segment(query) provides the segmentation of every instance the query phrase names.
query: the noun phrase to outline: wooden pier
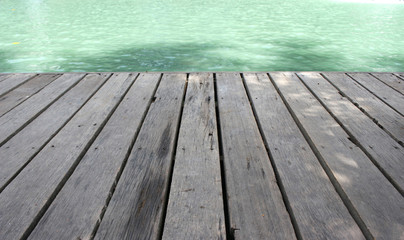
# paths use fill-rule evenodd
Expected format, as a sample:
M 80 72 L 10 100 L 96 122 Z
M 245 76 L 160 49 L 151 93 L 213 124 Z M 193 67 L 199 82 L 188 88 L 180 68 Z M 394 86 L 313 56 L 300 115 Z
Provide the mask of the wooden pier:
M 0 74 L 0 239 L 260 239 L 404 239 L 404 73 L 281 72 L 259 73 L 227 73 L 94 73 Z

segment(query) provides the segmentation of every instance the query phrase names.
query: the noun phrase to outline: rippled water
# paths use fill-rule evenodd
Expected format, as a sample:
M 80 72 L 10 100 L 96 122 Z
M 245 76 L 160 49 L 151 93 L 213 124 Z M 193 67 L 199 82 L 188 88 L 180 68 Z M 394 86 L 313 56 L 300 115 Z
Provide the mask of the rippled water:
M 104 71 L 273 71 L 277 70 L 340 71 L 404 71 L 404 1 L 386 1 L 306 0 L 115 0 L 0 0 L 0 72 Z

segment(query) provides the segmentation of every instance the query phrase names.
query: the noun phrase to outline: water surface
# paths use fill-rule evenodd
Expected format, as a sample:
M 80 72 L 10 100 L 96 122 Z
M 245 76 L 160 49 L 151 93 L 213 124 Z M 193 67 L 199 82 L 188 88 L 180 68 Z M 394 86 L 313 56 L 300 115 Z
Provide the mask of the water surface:
M 70 71 L 279 71 L 283 70 L 306 71 L 404 71 L 404 2 L 397 1 L 297 0 L 120 0 L 0 0 L 0 72 L 47 72 Z

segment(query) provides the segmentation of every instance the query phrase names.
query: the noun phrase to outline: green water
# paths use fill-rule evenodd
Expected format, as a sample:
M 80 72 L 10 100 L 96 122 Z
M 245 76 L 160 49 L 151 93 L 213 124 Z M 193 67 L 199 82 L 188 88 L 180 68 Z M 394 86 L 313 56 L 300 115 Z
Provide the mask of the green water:
M 0 72 L 47 72 L 70 71 L 274 71 L 285 70 L 308 71 L 404 71 L 404 2 L 396 3 L 354 2 L 338 0 L 132 0 L 0 0 Z

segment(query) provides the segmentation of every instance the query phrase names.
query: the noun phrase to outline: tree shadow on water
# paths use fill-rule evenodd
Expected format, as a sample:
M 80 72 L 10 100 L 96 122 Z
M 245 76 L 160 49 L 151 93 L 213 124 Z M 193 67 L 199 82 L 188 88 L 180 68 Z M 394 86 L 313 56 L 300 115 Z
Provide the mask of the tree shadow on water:
M 343 53 L 335 51 L 328 47 L 329 43 L 314 39 L 290 37 L 279 39 L 257 39 L 253 47 L 249 48 L 248 44 L 239 43 L 235 45 L 220 43 L 164 43 L 166 42 L 114 49 L 91 55 L 85 52 L 71 49 L 56 53 L 57 60 L 49 59 L 45 62 L 38 63 L 34 71 L 49 72 L 98 72 L 105 72 L 114 71 L 118 72 L 133 71 L 182 71 L 186 72 L 199 71 L 355 71 L 362 70 L 357 66 L 347 66 L 347 58 Z M 0 55 L 0 68 L 2 72 L 20 71 L 5 59 L 12 59 L 12 54 L 2 51 Z M 25 73 L 31 69 L 22 69 Z M 382 62 L 383 57 L 377 58 Z
M 281 39 L 273 41 L 272 43 L 275 47 L 269 52 L 266 53 L 278 56 L 278 63 L 274 70 L 279 71 L 342 71 L 344 62 L 345 62 L 346 58 L 341 52 L 337 52 L 327 49 L 328 43 L 317 40 L 298 38 L 291 39 Z
M 241 63 L 227 59 L 222 56 L 213 54 L 216 50 L 223 48 L 212 44 L 171 44 L 163 43 L 161 44 L 150 44 L 137 47 L 127 48 L 111 51 L 95 56 L 89 56 L 71 55 L 68 53 L 62 57 L 66 60 L 61 67 L 64 71 L 75 71 L 79 70 L 84 71 L 174 71 L 210 71 L 221 70 L 225 61 L 232 67 Z
M 167 43 L 144 45 L 139 47 L 128 48 L 107 52 L 99 56 L 79 57 L 63 56 L 70 61 L 63 63 L 62 69 L 65 71 L 77 71 L 78 68 L 83 71 L 124 71 L 283 71 L 337 71 L 339 66 L 335 62 L 343 62 L 344 58 L 340 53 L 320 52 L 314 50 L 319 46 L 311 41 L 307 41 L 288 39 L 286 42 L 278 41 L 273 42 L 274 47 L 267 49 L 256 49 L 240 48 L 240 54 L 238 54 L 240 46 L 236 46 L 217 44 L 200 44 L 196 43 L 176 44 L 167 44 Z M 84 66 L 80 68 L 82 62 Z
M 7 58 L 8 59 L 10 59 L 11 56 L 12 55 L 4 51 L 0 51 L 0 67 L 1 71 L 0 72 L 9 72 L 13 70 L 12 64 L 8 62 Z

